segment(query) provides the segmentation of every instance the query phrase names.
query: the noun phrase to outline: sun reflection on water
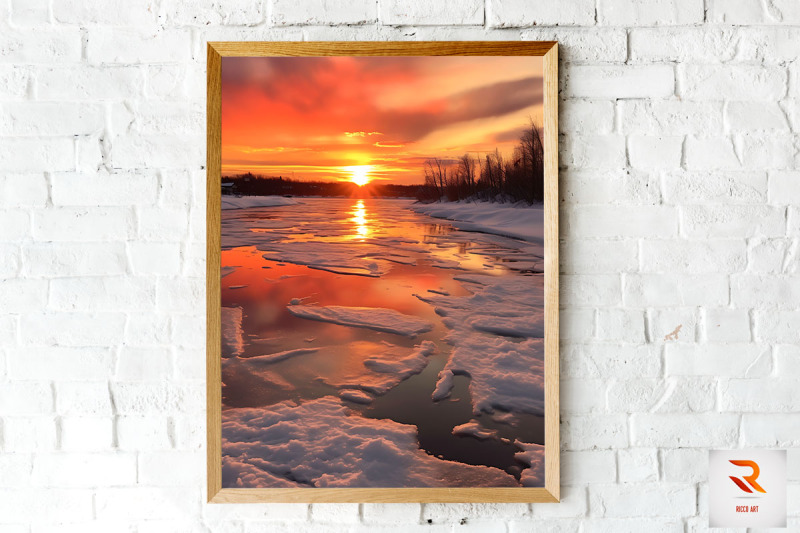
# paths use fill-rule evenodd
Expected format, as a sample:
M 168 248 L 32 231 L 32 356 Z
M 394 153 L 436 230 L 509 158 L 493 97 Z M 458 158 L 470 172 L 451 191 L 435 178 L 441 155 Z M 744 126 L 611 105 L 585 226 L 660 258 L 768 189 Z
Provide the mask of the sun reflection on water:
M 370 231 L 368 226 L 367 213 L 363 200 L 359 200 L 354 204 L 352 212 L 350 212 L 353 216 L 350 220 L 354 222 L 356 226 L 355 228 L 357 235 L 354 237 L 363 240 L 369 235 Z

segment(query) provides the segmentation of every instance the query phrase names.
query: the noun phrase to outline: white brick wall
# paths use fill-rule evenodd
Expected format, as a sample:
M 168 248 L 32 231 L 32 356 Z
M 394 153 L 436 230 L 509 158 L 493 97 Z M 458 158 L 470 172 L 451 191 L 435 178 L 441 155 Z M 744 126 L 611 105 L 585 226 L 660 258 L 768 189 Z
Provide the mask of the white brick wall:
M 0 533 L 107 532 L 425 531 L 502 532 L 693 532 L 707 529 L 707 449 L 721 447 L 789 447 L 790 499 L 800 497 L 800 268 L 800 4 L 795 0 L 537 0 L 371 0 L 314 2 L 307 0 L 0 0 Z M 556 505 L 204 505 L 203 310 L 205 41 L 218 40 L 554 39 L 561 42 L 562 394 L 563 503 Z M 800 529 L 800 507 L 790 502 L 790 528 Z M 676 340 L 664 338 L 680 325 Z

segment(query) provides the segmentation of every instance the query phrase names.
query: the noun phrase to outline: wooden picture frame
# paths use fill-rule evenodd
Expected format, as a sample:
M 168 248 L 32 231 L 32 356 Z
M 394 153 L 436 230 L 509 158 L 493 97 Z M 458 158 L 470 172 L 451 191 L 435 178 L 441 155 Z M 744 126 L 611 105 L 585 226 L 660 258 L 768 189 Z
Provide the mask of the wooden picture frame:
M 207 496 L 210 503 L 274 502 L 558 502 L 560 497 L 559 426 L 558 179 L 558 50 L 556 42 L 209 42 L 207 49 L 207 406 Z M 545 478 L 544 487 L 470 488 L 222 488 L 221 369 L 221 291 L 220 268 L 221 240 L 221 113 L 221 65 L 224 57 L 311 56 L 541 56 L 543 60 L 544 221 L 544 302 Z

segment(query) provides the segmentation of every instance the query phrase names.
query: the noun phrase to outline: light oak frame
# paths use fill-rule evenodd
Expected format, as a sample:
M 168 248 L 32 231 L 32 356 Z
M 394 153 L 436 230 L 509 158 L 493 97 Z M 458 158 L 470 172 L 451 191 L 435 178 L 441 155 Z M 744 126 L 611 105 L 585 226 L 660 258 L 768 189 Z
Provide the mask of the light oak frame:
M 308 502 L 558 502 L 560 498 L 559 380 L 558 243 L 558 47 L 556 42 L 209 42 L 207 48 L 207 373 L 207 501 L 217 503 Z M 453 56 L 543 56 L 544 88 L 543 127 L 544 146 L 545 344 L 545 486 L 540 488 L 330 488 L 238 489 L 221 487 L 221 325 L 220 272 L 221 92 L 221 57 L 294 56 Z

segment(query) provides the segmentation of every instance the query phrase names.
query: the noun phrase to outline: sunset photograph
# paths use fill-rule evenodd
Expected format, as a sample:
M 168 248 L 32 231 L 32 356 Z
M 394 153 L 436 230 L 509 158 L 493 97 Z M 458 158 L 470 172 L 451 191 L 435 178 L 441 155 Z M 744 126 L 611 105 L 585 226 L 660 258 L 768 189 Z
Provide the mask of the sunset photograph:
M 222 488 L 537 487 L 544 486 L 544 175 L 542 58 L 533 56 L 223 57 L 221 65 L 221 316 Z

